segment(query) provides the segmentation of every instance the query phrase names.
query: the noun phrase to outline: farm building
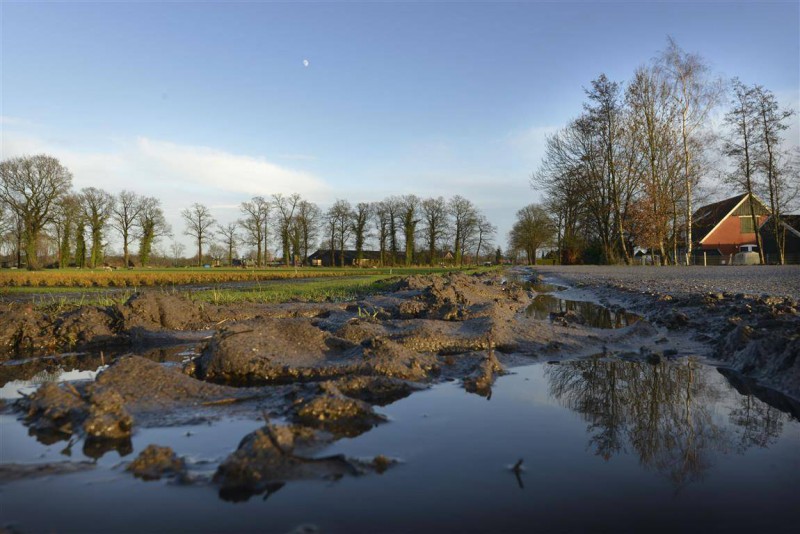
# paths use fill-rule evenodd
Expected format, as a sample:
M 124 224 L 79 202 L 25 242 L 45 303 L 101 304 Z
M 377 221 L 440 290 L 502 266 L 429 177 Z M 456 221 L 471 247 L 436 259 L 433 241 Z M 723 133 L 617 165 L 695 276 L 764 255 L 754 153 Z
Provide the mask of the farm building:
M 780 218 L 782 223 L 781 227 L 785 237 L 785 258 L 787 263 L 800 263 L 800 215 L 796 214 L 792 215 L 784 215 Z M 771 216 L 760 226 L 760 232 L 762 239 L 762 243 L 767 263 L 779 263 L 779 252 L 773 224 Z
M 357 251 L 353 250 L 344 250 L 344 266 L 354 266 L 369 267 L 380 264 L 380 251 L 365 250 L 361 252 L 362 258 L 359 262 Z M 308 263 L 313 266 L 323 266 L 327 267 L 341 265 L 341 256 L 342 252 L 338 250 L 331 251 L 330 249 L 319 249 L 308 257 Z M 335 262 L 335 265 L 332 262 L 332 255 Z
M 753 207 L 757 220 L 753 221 L 750 208 L 750 194 L 743 194 L 704 206 L 695 211 L 693 218 L 693 237 L 695 250 L 699 252 L 707 251 L 724 256 L 729 256 L 738 252 L 741 245 L 757 243 L 755 231 L 769 218 L 770 211 L 756 196 L 752 196 Z

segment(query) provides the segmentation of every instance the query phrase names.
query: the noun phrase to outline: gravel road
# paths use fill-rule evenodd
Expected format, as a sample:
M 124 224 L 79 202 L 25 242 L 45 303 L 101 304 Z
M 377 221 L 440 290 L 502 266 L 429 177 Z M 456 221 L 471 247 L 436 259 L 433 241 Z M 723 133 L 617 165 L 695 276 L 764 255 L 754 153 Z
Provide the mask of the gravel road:
M 623 266 L 547 266 L 538 265 L 534 269 L 544 276 L 553 275 L 572 283 L 581 283 L 591 285 L 608 285 L 634 291 L 664 293 L 674 296 L 685 296 L 690 294 L 721 293 L 780 296 L 800 299 L 800 265 L 780 266 L 727 266 L 709 267 L 695 266 L 685 267 Z

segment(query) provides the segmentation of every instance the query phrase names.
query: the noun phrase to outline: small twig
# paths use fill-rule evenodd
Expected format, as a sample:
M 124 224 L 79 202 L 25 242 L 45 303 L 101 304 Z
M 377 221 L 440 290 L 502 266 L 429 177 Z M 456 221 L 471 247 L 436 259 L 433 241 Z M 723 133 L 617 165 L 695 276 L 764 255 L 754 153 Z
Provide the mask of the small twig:
M 253 396 L 241 397 L 232 397 L 209 401 L 201 403 L 201 406 L 210 406 L 225 405 L 234 404 L 239 402 L 243 402 L 259 398 L 259 395 L 251 395 Z
M 524 486 L 521 475 L 523 473 L 523 469 L 522 465 L 523 463 L 523 459 L 519 459 L 515 465 L 511 469 L 513 473 L 514 473 L 520 489 L 524 489 Z
M 522 471 L 522 469 L 523 459 L 519 459 L 514 465 L 512 468 L 512 472 L 518 473 Z

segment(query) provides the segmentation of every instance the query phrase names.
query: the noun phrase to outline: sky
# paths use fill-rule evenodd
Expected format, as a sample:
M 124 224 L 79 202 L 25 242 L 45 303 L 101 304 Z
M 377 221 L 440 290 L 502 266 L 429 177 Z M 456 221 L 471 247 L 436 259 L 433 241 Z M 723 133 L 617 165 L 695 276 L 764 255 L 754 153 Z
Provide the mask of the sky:
M 528 183 L 539 164 L 546 138 L 581 112 L 586 87 L 602 73 L 620 83 L 630 79 L 635 68 L 654 59 L 671 35 L 684 50 L 701 54 L 717 76 L 760 84 L 774 92 L 782 104 L 800 110 L 800 2 L 405 2 L 136 2 L 0 2 L 0 159 L 44 152 L 57 157 L 72 171 L 74 188 L 99 186 L 114 194 L 124 189 L 160 198 L 176 238 L 191 250 L 179 212 L 194 202 L 206 203 L 221 224 L 239 219 L 238 205 L 253 196 L 295 192 L 325 208 L 337 199 L 374 202 L 390 195 L 451 196 L 459 194 L 472 200 L 498 227 L 497 243 L 503 246 L 517 210 L 542 198 Z M 788 133 L 793 144 L 800 143 L 797 119 Z

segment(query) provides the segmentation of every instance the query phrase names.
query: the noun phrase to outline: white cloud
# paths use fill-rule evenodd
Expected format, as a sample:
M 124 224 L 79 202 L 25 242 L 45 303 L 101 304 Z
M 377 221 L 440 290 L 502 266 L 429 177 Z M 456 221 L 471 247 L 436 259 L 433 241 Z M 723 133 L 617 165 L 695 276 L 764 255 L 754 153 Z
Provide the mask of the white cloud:
M 154 196 L 160 199 L 177 240 L 189 242 L 181 235 L 184 225 L 179 212 L 195 202 L 208 205 L 220 223 L 233 222 L 239 215 L 238 204 L 256 195 L 268 196 L 277 193 L 288 194 L 297 193 L 312 201 L 325 201 L 330 195 L 330 187 L 321 179 L 311 173 L 276 164 L 259 157 L 232 153 L 210 147 L 187 145 L 143 137 L 115 141 L 108 150 L 80 150 L 61 142 L 53 141 L 28 134 L 23 122 L 10 122 L 4 117 L 0 159 L 29 154 L 46 153 L 58 158 L 73 174 L 73 185 L 76 190 L 90 186 L 100 187 L 112 193 L 127 189 L 148 196 Z
M 299 193 L 304 196 L 317 197 L 328 188 L 323 181 L 309 173 L 274 164 L 263 158 L 231 153 L 209 147 L 185 145 L 143 137 L 116 143 L 113 149 L 106 151 L 82 151 L 38 138 L 14 132 L 5 132 L 2 147 L 2 158 L 45 152 L 59 158 L 73 173 L 76 187 L 101 186 L 111 191 L 124 188 L 137 190 L 143 194 L 153 194 L 163 191 L 165 187 L 196 189 L 217 194 L 240 193 L 246 195 L 269 195 L 275 193 Z
M 134 149 L 135 161 L 142 160 L 151 168 L 156 168 L 167 179 L 177 183 L 197 185 L 207 188 L 248 195 L 268 195 L 276 193 L 298 193 L 304 196 L 316 197 L 325 186 L 322 181 L 308 173 L 277 165 L 262 158 L 234 154 L 212 148 L 177 144 L 140 137 L 136 140 Z

